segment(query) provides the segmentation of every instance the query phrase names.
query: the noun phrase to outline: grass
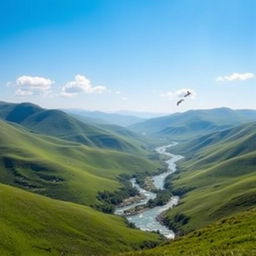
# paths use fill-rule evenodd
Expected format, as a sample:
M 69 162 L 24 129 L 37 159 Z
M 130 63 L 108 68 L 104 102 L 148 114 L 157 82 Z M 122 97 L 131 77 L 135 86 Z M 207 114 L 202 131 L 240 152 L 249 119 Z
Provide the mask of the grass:
M 128 228 L 121 217 L 100 213 L 88 207 L 72 203 L 52 199 L 6 185 L 0 184 L 0 256 L 32 256 L 36 255 L 41 256 L 50 255 L 55 256 L 65 256 L 107 255 L 122 251 L 137 249 L 147 242 L 157 243 L 161 240 L 157 234 L 143 232 L 135 229 Z
M 80 122 L 58 110 L 44 110 L 34 105 L 25 103 L 20 105 L 0 103 L 1 116 L 13 123 L 0 122 L 0 183 L 0 203 L 0 255 L 113 255 L 130 250 L 135 250 L 149 245 L 153 245 L 160 241 L 158 235 L 128 228 L 121 217 L 100 213 L 89 206 L 102 203 L 97 199 L 98 191 L 116 191 L 122 186 L 118 179 L 120 174 L 135 175 L 155 172 L 160 166 L 159 162 L 146 159 L 146 150 L 140 145 L 146 145 L 145 139 L 117 126 L 105 125 L 104 129 Z M 133 251 L 124 255 L 178 255 L 223 255 L 255 255 L 256 225 L 256 211 L 254 207 L 256 203 L 256 124 L 248 124 L 233 129 L 225 130 L 201 137 L 178 148 L 179 152 L 187 155 L 187 159 L 179 164 L 179 171 L 170 179 L 170 186 L 174 192 L 182 195 L 180 204 L 165 215 L 165 222 L 180 232 L 189 234 L 151 250 Z M 192 125 L 194 136 L 202 128 L 208 126 L 208 122 L 223 121 L 226 115 L 219 116 L 219 110 L 215 110 L 212 118 L 207 111 L 200 112 L 202 117 L 208 116 L 205 124 L 200 118 L 199 123 L 189 120 L 197 111 L 172 116 L 177 122 L 176 130 L 180 129 L 178 123 Z M 240 113 L 227 111 L 236 117 L 229 122 L 245 120 Z M 255 114 L 244 112 L 251 117 Z M 151 159 L 156 159 L 156 155 L 151 155 Z M 20 187 L 31 192 L 26 192 Z M 168 123 L 169 119 L 164 119 Z M 50 135 L 46 136 L 38 133 Z
M 256 208 L 254 208 L 228 218 L 224 218 L 206 227 L 190 233 L 185 236 L 176 239 L 168 243 L 149 250 L 145 250 L 138 252 L 134 252 L 119 254 L 117 255 L 134 256 L 250 256 L 256 255 Z
M 176 140 L 185 141 L 189 139 L 192 139 L 196 136 L 200 136 L 211 133 L 215 131 L 219 131 L 225 128 L 229 127 L 233 127 L 240 124 L 256 120 L 256 111 L 252 110 L 234 110 L 226 108 L 216 108 L 218 109 L 202 110 L 192 110 L 182 113 L 177 113 L 167 116 L 159 117 L 150 119 L 130 126 L 131 129 L 137 132 L 142 133 L 156 137 L 159 137 L 163 140 L 169 139 Z
M 75 142 L 81 143 L 88 146 L 101 148 L 105 148 L 120 151 L 141 154 L 145 154 L 146 152 L 143 147 L 145 144 L 141 145 L 141 141 L 134 139 L 132 141 L 127 137 L 121 134 L 99 126 L 90 122 L 82 122 L 60 110 L 44 109 L 36 105 L 29 103 L 14 104 L 10 103 L 0 102 L 0 118 L 7 121 L 19 124 L 34 132 L 41 134 L 48 135 Z
M 256 123 L 246 125 L 223 132 L 208 136 L 211 140 L 211 143 L 204 143 L 207 139 L 207 136 L 201 139 L 197 139 L 189 144 L 194 146 L 195 150 L 189 156 L 189 160 L 182 161 L 179 165 L 180 171 L 171 178 L 171 187 L 177 192 L 188 191 L 182 197 L 179 205 L 166 214 L 166 221 L 176 229 L 186 233 L 209 224 L 221 218 L 237 212 L 241 212 L 251 207 L 256 205 L 256 128 Z M 183 221 L 177 222 L 173 221 L 182 213 L 189 220 L 184 223 Z M 178 150 L 182 153 L 182 144 Z M 188 145 L 183 144 L 187 151 Z M 203 144 L 199 146 L 195 142 Z
M 156 170 L 160 165 L 156 162 L 154 163 L 142 157 L 127 153 L 88 147 L 84 145 L 54 138 L 31 133 L 18 126 L 15 127 L 0 120 L 0 182 L 11 185 L 20 187 L 38 193 L 55 198 L 74 202 L 87 205 L 93 205 L 98 202 L 96 198 L 98 192 L 103 190 L 112 191 L 119 189 L 121 185 L 118 181 L 118 176 L 122 174 L 134 175 L 133 174 L 147 171 L 152 172 Z

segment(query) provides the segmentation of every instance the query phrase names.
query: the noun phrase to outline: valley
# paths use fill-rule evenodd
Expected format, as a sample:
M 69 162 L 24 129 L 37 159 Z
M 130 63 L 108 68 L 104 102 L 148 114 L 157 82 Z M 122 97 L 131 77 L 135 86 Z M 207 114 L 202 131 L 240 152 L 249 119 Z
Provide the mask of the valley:
M 1 1 L 0 18 L 0 256 L 256 256 L 256 25 L 256 0 L 161 0 L 9 0 Z
M 170 230 L 160 223 L 158 219 L 161 214 L 171 208 L 177 205 L 179 198 L 176 196 L 172 196 L 167 203 L 162 206 L 149 207 L 148 204 L 150 200 L 154 200 L 157 198 L 157 194 L 146 190 L 141 188 L 137 183 L 135 179 L 131 179 L 132 184 L 140 193 L 144 197 L 137 202 L 122 207 L 118 207 L 115 211 L 115 214 L 127 216 L 127 220 L 138 228 L 145 231 L 153 231 L 158 232 L 164 236 L 169 239 L 173 239 L 175 236 L 174 231 Z M 169 145 L 156 148 L 155 150 L 160 154 L 170 157 L 166 162 L 168 166 L 168 171 L 155 176 L 150 177 L 153 183 L 156 190 L 163 190 L 166 177 L 172 174 L 176 171 L 176 162 L 183 158 L 182 156 L 170 154 L 166 150 L 176 145 L 175 143 Z
M 2 234 L 0 245 L 0 255 L 116 255 L 130 251 L 127 255 L 191 255 L 190 252 L 203 256 L 202 251 L 206 251 L 213 255 L 221 255 L 222 252 L 245 255 L 249 251 L 254 252 L 255 225 L 254 220 L 256 201 L 256 161 L 256 142 L 254 112 L 247 111 L 223 110 L 223 120 L 215 118 L 222 110 L 212 110 L 203 115 L 203 111 L 182 114 L 158 118 L 144 122 L 156 122 L 156 120 L 174 120 L 177 127 L 184 125 L 190 128 L 190 134 L 181 128 L 176 138 L 171 130 L 163 140 L 163 135 L 150 134 L 114 124 L 99 123 L 91 120 L 79 120 L 75 117 L 58 110 L 46 110 L 30 103 L 14 104 L 1 102 L 0 107 L 0 194 L 1 200 L 0 223 Z M 211 129 L 205 129 L 206 120 L 218 123 L 218 127 Z M 246 227 L 250 222 L 251 228 L 246 233 Z M 175 137 L 179 143 L 173 143 Z M 18 244 L 14 249 L 13 243 Z M 126 203 L 119 207 L 122 202 Z

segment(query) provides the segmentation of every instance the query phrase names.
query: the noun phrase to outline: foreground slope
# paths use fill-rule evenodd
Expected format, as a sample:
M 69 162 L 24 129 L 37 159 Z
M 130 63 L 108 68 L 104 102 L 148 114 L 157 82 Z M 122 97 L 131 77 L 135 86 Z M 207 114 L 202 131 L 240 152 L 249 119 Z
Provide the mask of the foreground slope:
M 104 129 L 91 123 L 82 122 L 60 110 L 52 110 L 44 109 L 36 105 L 29 103 L 14 104 L 10 103 L 0 102 L 0 118 L 1 118 L 7 121 L 19 124 L 34 132 L 52 136 L 84 144 L 88 146 L 112 149 L 120 151 L 142 153 L 143 149 L 134 140 L 134 143 L 130 143 L 125 137 Z
M 130 126 L 131 129 L 137 132 L 153 136 L 172 139 L 179 140 L 185 140 L 193 138 L 194 136 L 206 134 L 224 129 L 229 127 L 233 127 L 246 122 L 256 120 L 256 110 L 234 110 L 226 108 L 216 108 L 218 109 L 202 110 L 192 110 L 182 113 L 177 113 L 167 116 L 155 118 L 150 119 L 140 123 Z
M 180 153 L 184 147 L 184 152 L 188 152 L 188 149 L 191 145 L 193 153 L 189 153 L 188 159 L 179 164 L 180 171 L 170 178 L 170 185 L 175 193 L 180 194 L 182 197 L 180 205 L 168 212 L 165 221 L 179 231 L 186 232 L 197 229 L 223 217 L 245 210 L 256 205 L 256 123 L 252 123 L 218 133 L 215 133 L 195 140 L 179 148 Z
M 139 248 L 147 241 L 155 244 L 160 238 L 155 234 L 143 232 L 133 229 L 127 227 L 122 218 L 116 216 L 108 215 L 98 212 L 88 207 L 52 199 L 21 190 L 7 185 L 0 184 L 0 256 L 6 256 L 13 255 L 17 256 L 52 255 L 82 256 L 89 255 L 107 255 L 111 253 Z
M 173 241 L 162 246 L 157 247 L 153 249 L 136 252 L 126 253 L 120 255 L 133 256 L 193 256 L 191 255 L 200 256 L 256 256 L 256 208 L 252 209 L 231 217 L 223 219 L 211 225 L 191 233 L 183 237 L 176 239 Z
M 121 188 L 121 184 L 118 180 L 118 176 L 122 174 L 132 175 L 136 173 L 156 171 L 159 165 L 143 158 L 126 153 L 99 149 L 85 146 L 80 144 L 31 133 L 16 124 L 16 127 L 0 120 L 0 182 L 20 187 L 25 189 L 55 198 L 93 206 L 97 202 L 97 195 L 99 191 L 113 191 Z

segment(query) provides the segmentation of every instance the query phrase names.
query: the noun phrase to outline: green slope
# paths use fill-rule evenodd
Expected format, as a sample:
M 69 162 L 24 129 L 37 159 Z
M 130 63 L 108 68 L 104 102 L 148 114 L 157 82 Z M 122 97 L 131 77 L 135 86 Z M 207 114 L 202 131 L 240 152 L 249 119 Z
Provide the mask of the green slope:
M 112 191 L 119 189 L 121 185 L 118 181 L 119 174 L 126 174 L 131 175 L 135 173 L 155 171 L 159 167 L 159 163 L 154 163 L 141 157 L 126 153 L 114 151 L 98 149 L 71 142 L 30 133 L 18 125 L 14 126 L 1 121 L 0 122 L 0 182 L 24 188 L 34 192 L 56 198 L 89 205 L 97 203 L 96 197 L 99 191 L 107 190 Z
M 132 131 L 131 130 L 121 126 L 117 125 L 103 124 L 102 127 L 103 128 L 119 136 L 122 136 L 128 139 L 129 141 L 130 142 L 134 144 L 138 144 L 144 149 L 151 148 L 155 148 L 155 145 L 159 143 L 159 142 L 160 141 L 155 138 L 150 137 L 139 134 Z
M 90 146 L 113 149 L 115 150 L 129 152 L 145 153 L 138 143 L 137 145 L 135 139 L 132 144 L 126 137 L 111 132 L 95 125 L 96 124 L 82 122 L 67 114 L 59 110 L 47 110 L 33 104 L 29 103 L 14 104 L 2 102 L 0 104 L 0 118 L 10 122 L 14 122 L 23 126 L 34 132 L 49 135 L 63 139 L 81 143 Z
M 119 125 L 103 123 L 104 122 L 99 123 L 99 121 L 87 117 L 83 117 L 76 115 L 73 114 L 72 116 L 85 123 L 94 125 L 99 126 L 103 129 L 116 136 L 120 136 L 124 138 L 134 145 L 136 145 L 143 149 L 146 149 L 155 147 L 156 143 L 160 142 L 155 138 L 145 136 L 141 134 L 139 134 L 125 127 Z
M 171 178 L 171 186 L 176 193 L 183 195 L 180 205 L 168 212 L 166 219 L 167 223 L 177 229 L 186 232 L 193 230 L 208 224 L 222 217 L 245 210 L 249 207 L 256 205 L 256 123 L 245 125 L 220 133 L 216 133 L 209 136 L 211 143 L 203 143 L 208 140 L 205 136 L 203 140 L 197 139 L 179 148 L 180 153 L 183 147 L 186 151 L 190 144 L 195 150 L 189 155 L 189 159 L 179 164 L 180 171 Z
M 21 190 L 7 185 L 0 184 L 0 256 L 12 256 L 57 255 L 77 256 L 94 255 L 107 255 L 111 253 L 129 250 L 139 248 L 147 241 L 154 243 L 159 242 L 159 237 L 155 234 L 143 232 L 133 229 L 127 227 L 122 218 L 116 216 L 108 215 L 98 212 L 88 207 L 52 199 Z
M 256 111 L 252 110 L 233 110 L 226 108 L 217 108 L 219 109 L 201 110 L 193 110 L 182 113 L 177 113 L 167 116 L 155 118 L 150 119 L 140 123 L 130 126 L 131 129 L 137 132 L 152 136 L 178 140 L 185 140 L 190 139 L 196 136 L 196 135 L 201 136 L 212 132 L 221 130 L 225 128 L 232 127 L 250 121 L 256 121 Z
M 175 151 L 184 154 L 188 157 L 192 157 L 202 149 L 207 150 L 207 147 L 215 144 L 219 143 L 223 145 L 224 143 L 234 141 L 238 139 L 247 140 L 238 148 L 235 150 L 241 150 L 241 153 L 246 151 L 250 152 L 255 144 L 255 136 L 254 132 L 256 128 L 256 122 L 251 123 L 247 123 L 230 129 L 226 129 L 222 131 L 220 131 L 203 136 L 200 136 L 186 143 L 182 143 L 175 147 Z
M 138 252 L 125 253 L 120 255 L 133 256 L 205 256 L 252 256 L 256 255 L 256 208 L 253 209 L 228 218 L 223 219 L 211 225 L 182 237 L 162 246 L 160 246 L 150 250 L 146 250 Z

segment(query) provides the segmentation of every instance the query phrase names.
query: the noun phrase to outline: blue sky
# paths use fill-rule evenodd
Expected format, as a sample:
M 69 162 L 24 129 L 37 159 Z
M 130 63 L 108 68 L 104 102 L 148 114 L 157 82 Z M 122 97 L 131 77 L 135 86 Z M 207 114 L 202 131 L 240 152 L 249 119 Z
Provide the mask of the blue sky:
M 129 110 L 159 112 L 174 112 L 200 108 L 225 107 L 240 108 L 256 108 L 255 98 L 256 92 L 256 1 L 252 0 L 119 0 L 41 0 L 10 0 L 1 2 L 0 17 L 0 100 L 16 102 L 30 101 L 51 108 L 81 108 L 93 110 L 97 109 L 106 111 Z M 177 108 L 176 102 L 186 88 L 193 91 L 194 95 Z

